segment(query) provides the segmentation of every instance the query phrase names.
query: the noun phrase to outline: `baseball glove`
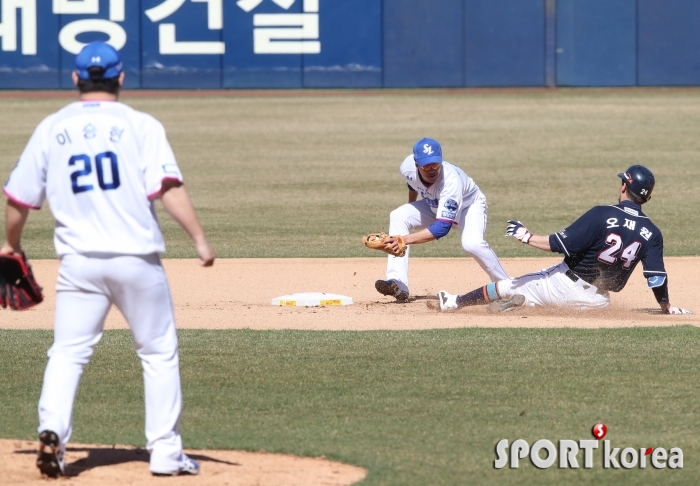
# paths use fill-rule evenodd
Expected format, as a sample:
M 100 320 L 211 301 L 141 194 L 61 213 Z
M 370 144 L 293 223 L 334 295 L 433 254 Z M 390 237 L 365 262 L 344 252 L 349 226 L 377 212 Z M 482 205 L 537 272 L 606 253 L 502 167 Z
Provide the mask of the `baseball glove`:
M 42 287 L 38 285 L 33 275 L 31 268 L 23 252 L 17 253 L 0 255 L 0 305 L 3 309 L 9 307 L 14 310 L 23 310 L 31 307 L 43 301 Z
M 391 255 L 399 257 L 403 257 L 406 252 L 407 246 L 402 236 L 390 236 L 396 239 L 398 243 L 398 247 L 394 250 L 391 245 L 384 242 L 386 238 L 387 238 L 391 237 L 382 231 L 381 233 L 374 233 L 367 235 L 362 238 L 363 244 L 369 248 L 383 251 Z

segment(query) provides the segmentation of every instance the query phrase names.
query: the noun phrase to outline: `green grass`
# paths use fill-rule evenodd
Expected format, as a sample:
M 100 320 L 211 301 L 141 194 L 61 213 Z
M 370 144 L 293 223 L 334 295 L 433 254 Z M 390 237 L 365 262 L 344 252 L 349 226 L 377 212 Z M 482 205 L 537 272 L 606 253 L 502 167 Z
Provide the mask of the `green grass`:
M 323 95 L 238 97 L 123 98 L 127 104 L 157 116 L 164 124 L 204 226 L 220 257 L 382 257 L 359 244 L 360 235 L 388 227 L 388 212 L 406 201 L 406 189 L 397 168 L 419 138 L 430 135 L 442 143 L 446 159 L 463 168 L 485 192 L 489 205 L 488 240 L 500 256 L 544 256 L 540 253 L 503 237 L 506 219 L 521 219 L 535 233 L 546 234 L 561 230 L 593 205 L 616 203 L 619 181 L 615 175 L 636 162 L 649 166 L 657 177 L 657 188 L 645 211 L 664 232 L 665 255 L 696 255 L 700 253 L 700 228 L 691 218 L 700 203 L 698 154 L 700 150 L 700 90 L 562 90 L 532 93 L 415 91 L 372 92 L 368 94 L 322 91 Z M 13 115 L 0 118 L 0 177 L 6 178 L 38 122 L 69 100 L 0 99 L 0 112 Z M 46 209 L 32 214 L 23 243 L 31 258 L 53 258 L 51 215 Z M 165 257 L 194 257 L 194 249 L 185 234 L 161 210 L 160 215 L 169 250 Z M 413 256 L 464 256 L 455 233 L 439 242 L 415 247 Z
M 700 406 L 697 393 L 699 352 L 697 327 L 604 330 L 463 329 L 410 332 L 180 331 L 184 398 L 182 430 L 187 447 L 263 450 L 333 458 L 368 468 L 367 485 L 512 484 L 697 484 L 700 480 L 699 452 Z M 635 162 L 649 166 L 656 174 L 657 186 L 645 211 L 664 232 L 665 255 L 700 255 L 700 227 L 692 217 L 698 209 L 700 90 L 562 90 L 532 93 L 419 91 L 359 93 L 323 91 L 323 95 L 240 97 L 123 98 L 125 102 L 162 120 L 205 228 L 220 257 L 379 257 L 359 244 L 361 234 L 388 227 L 388 212 L 406 201 L 406 189 L 397 168 L 416 140 L 429 135 L 443 143 L 445 158 L 466 170 L 486 194 L 490 208 L 487 239 L 500 256 L 546 256 L 502 236 L 506 219 L 518 218 L 540 235 L 558 231 L 595 204 L 615 203 L 619 184 L 616 174 Z M 109 331 L 84 375 L 75 410 L 75 441 L 143 445 L 143 395 L 139 364 L 128 331 Z M 614 447 L 682 447 L 685 454 L 684 470 L 603 471 L 598 450 L 594 470 L 537 470 L 527 462 L 518 470 L 493 470 L 494 446 L 499 439 L 589 439 L 592 424 L 605 421 Z M 0 437 L 34 439 L 37 403 L 51 332 L 0 330 Z M 0 99 L 0 156 L 0 178 L 9 173 L 38 122 L 66 104 L 67 100 Z M 22 243 L 30 258 L 53 258 L 53 221 L 47 207 L 30 215 Z M 194 249 L 185 234 L 159 209 L 170 257 L 194 257 Z M 443 240 L 414 248 L 413 256 L 464 256 L 454 233 Z
M 326 457 L 366 467 L 370 473 L 363 485 L 561 484 L 697 484 L 700 480 L 700 405 L 697 394 L 700 331 L 694 327 L 585 330 L 577 329 L 466 329 L 401 332 L 213 331 L 180 331 L 184 408 L 181 430 L 187 447 L 261 450 Z M 143 446 L 143 397 L 140 369 L 128 331 L 107 331 L 83 377 L 75 409 L 73 440 L 88 443 L 123 443 Z M 600 449 L 591 470 L 539 470 L 526 462 L 517 470 L 493 470 L 494 446 L 499 439 L 588 439 L 592 424 L 606 422 L 613 447 L 682 447 L 686 466 L 681 470 L 603 470 Z M 0 338 L 0 437 L 28 439 L 35 438 L 36 408 L 45 360 L 40 358 L 51 344 L 50 331 L 1 331 Z

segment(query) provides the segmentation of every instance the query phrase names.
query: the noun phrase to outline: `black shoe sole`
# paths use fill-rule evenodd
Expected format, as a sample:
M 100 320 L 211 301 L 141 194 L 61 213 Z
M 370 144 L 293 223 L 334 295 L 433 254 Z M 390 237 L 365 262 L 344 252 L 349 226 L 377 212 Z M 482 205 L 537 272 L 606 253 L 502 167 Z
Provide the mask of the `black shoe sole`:
M 377 280 L 375 283 L 375 289 L 380 293 L 387 296 L 395 297 L 397 301 L 402 302 L 407 302 L 409 299 L 409 294 L 405 292 L 401 292 L 398 287 L 395 283 L 382 280 Z
M 40 447 L 37 458 L 36 464 L 42 475 L 47 476 L 50 478 L 57 478 L 63 475 L 57 455 L 59 444 L 59 440 L 57 434 L 51 431 L 44 431 L 39 435 Z M 50 452 L 45 452 L 47 447 Z

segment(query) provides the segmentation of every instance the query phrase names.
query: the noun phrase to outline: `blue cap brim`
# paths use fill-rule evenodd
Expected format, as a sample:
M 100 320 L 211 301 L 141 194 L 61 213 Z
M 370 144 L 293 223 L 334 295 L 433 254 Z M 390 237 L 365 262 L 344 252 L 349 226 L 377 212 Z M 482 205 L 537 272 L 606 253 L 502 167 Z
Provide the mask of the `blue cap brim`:
M 435 163 L 442 163 L 442 156 L 440 155 L 434 155 L 432 156 L 425 157 L 418 159 L 413 158 L 415 159 L 414 160 L 418 166 L 424 166 L 428 164 Z

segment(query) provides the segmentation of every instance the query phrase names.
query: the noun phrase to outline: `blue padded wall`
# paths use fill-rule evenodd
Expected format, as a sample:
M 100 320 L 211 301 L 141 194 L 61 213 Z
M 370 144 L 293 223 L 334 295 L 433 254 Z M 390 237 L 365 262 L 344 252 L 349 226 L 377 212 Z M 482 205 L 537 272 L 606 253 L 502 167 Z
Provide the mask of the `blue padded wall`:
M 382 69 L 381 2 L 374 0 L 346 0 L 332 3 L 320 2 L 320 28 L 321 50 L 320 54 L 303 54 L 303 86 L 311 88 L 377 88 L 382 86 Z
M 463 85 L 463 67 L 462 24 L 463 6 L 461 0 L 384 0 L 383 25 L 384 46 L 383 50 L 384 68 L 384 87 L 455 87 Z
M 13 14 L 0 15 L 0 89 L 70 89 L 76 46 L 93 40 L 126 39 L 120 50 L 126 68 L 126 88 L 337 88 L 503 86 L 700 86 L 700 0 L 216 0 L 99 0 L 95 3 L 72 0 L 36 0 L 36 24 L 27 24 L 35 4 L 29 0 L 11 4 Z
M 145 13 L 151 9 L 163 4 L 163 0 L 141 0 L 141 28 L 142 36 L 141 53 L 142 73 L 142 88 L 222 88 L 222 54 L 203 53 L 199 54 L 180 53 L 184 49 L 177 44 L 184 42 L 198 43 L 198 49 L 212 49 L 204 43 L 215 43 L 223 41 L 223 28 L 210 29 L 208 23 L 208 3 L 185 2 L 179 9 L 166 17 L 155 21 Z M 160 36 L 161 25 L 174 26 L 175 34 L 175 50 L 180 52 L 170 53 L 170 49 L 165 50 L 166 43 Z
M 587 0 L 583 2 L 576 0 L 557 0 L 557 33 L 556 58 L 557 86 L 632 86 L 636 84 L 636 0 Z
M 545 81 L 545 23 L 544 0 L 465 0 L 464 25 L 465 76 L 464 85 L 469 86 L 543 86 Z
M 639 85 L 700 85 L 700 0 L 638 0 L 638 73 L 637 81 Z
M 303 0 L 297 0 L 287 10 L 272 2 L 263 2 L 247 12 L 238 6 L 236 2 L 229 1 L 224 4 L 224 12 L 225 22 L 224 39 L 227 47 L 223 62 L 224 66 L 223 84 L 224 88 L 302 88 L 302 54 L 254 54 L 254 20 L 256 15 L 297 15 L 302 14 Z M 321 8 L 325 5 L 321 1 Z
M 16 31 L 14 38 L 15 50 L 0 50 L 0 89 L 55 89 L 59 87 L 60 72 L 59 61 L 59 46 L 57 41 L 59 28 L 59 16 L 53 15 L 50 9 L 37 9 L 36 16 L 36 52 L 32 46 L 33 40 L 27 45 L 23 44 L 22 11 L 15 11 L 14 23 Z M 5 49 L 10 47 L 9 39 L 4 37 L 10 34 L 6 32 L 0 41 Z M 3 19 L 0 11 L 0 23 L 10 23 L 9 19 Z

